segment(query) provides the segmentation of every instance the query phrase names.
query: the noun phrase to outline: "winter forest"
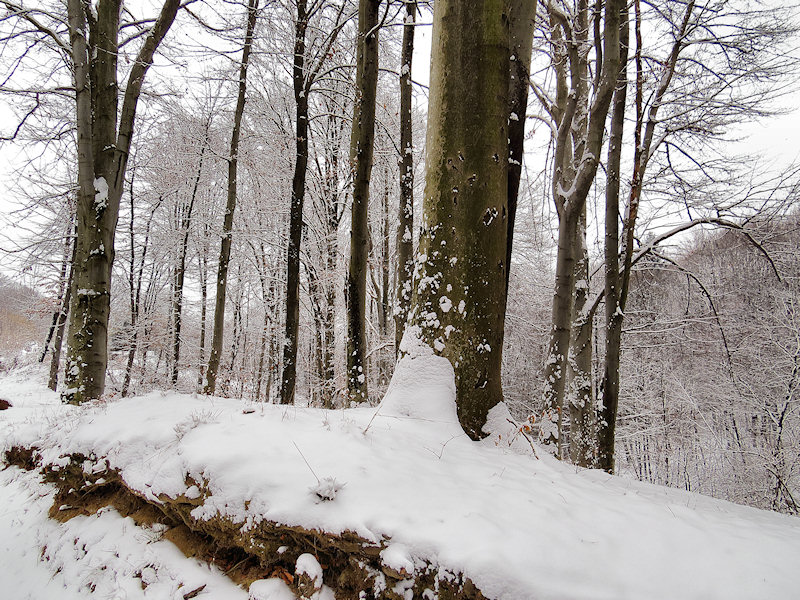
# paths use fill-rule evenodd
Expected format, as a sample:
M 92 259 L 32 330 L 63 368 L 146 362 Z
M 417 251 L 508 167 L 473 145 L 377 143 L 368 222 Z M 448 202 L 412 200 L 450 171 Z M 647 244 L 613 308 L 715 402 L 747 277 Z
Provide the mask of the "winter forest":
M 800 234 L 800 169 L 791 118 L 800 85 L 800 15 L 794 6 L 749 0 L 54 0 L 0 0 L 0 480 L 0 572 L 11 598 L 293 599 L 792 598 L 800 582 Z M 788 125 L 762 147 L 750 135 L 774 122 Z

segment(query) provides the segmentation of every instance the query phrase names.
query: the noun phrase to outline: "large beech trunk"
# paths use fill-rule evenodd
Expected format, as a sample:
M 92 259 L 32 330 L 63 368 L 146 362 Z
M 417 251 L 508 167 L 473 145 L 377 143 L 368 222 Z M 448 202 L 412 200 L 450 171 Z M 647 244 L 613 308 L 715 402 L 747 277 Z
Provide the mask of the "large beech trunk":
M 488 411 L 502 399 L 501 374 L 506 278 L 508 163 L 509 34 L 504 2 L 473 3 L 454 0 L 438 0 L 435 5 L 426 165 L 427 170 L 423 222 L 416 265 L 415 286 L 409 324 L 418 327 L 421 339 L 440 355 L 449 359 L 454 369 L 459 420 L 467 434 L 474 439 L 482 438 Z

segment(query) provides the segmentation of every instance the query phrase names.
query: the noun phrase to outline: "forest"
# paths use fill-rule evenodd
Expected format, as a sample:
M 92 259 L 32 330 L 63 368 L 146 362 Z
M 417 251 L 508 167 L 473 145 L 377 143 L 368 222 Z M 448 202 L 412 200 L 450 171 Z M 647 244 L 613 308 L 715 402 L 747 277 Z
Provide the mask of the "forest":
M 0 450 L 9 471 L 0 503 L 31 502 L 36 488 L 24 472 L 42 476 L 55 525 L 39 525 L 41 557 L 77 580 L 89 577 L 55 549 L 78 515 L 112 531 L 104 505 L 166 537 L 186 554 L 213 562 L 252 598 L 588 598 L 617 597 L 790 597 L 798 579 L 779 564 L 757 589 L 713 563 L 707 588 L 690 579 L 685 589 L 665 576 L 624 573 L 609 556 L 639 561 L 629 536 L 648 528 L 679 546 L 692 540 L 691 519 L 728 514 L 707 539 L 753 524 L 753 537 L 731 542 L 733 567 L 770 568 L 752 560 L 753 548 L 800 558 L 800 378 L 800 168 L 789 132 L 763 152 L 747 133 L 795 109 L 800 72 L 800 17 L 794 7 L 743 0 L 215 0 L 0 0 L 0 154 L 3 163 L 0 220 Z M 586 524 L 601 507 L 600 545 L 593 554 L 575 540 L 556 543 L 557 569 L 533 557 L 530 538 L 559 539 L 559 527 L 544 524 L 560 498 L 577 503 L 568 518 Z M 240 597 L 214 580 L 165 592 L 164 577 L 112 565 L 141 584 L 132 597 Z M 449 511 L 419 499 L 452 473 L 463 485 L 440 489 L 442 506 L 463 502 L 464 549 L 485 545 L 500 558 L 489 564 L 461 549 L 459 525 L 443 526 Z M 487 510 L 496 473 L 512 482 L 496 495 L 508 508 L 505 521 Z M 96 575 L 74 593 L 121 597 Z M 680 522 L 672 534 L 655 507 L 663 502 Z M 690 568 L 692 553 L 664 560 L 661 569 Z M 526 483 L 531 470 L 551 482 L 537 492 Z M 363 503 L 352 514 L 338 505 L 356 494 Z M 174 446 L 177 453 L 153 467 L 151 458 Z M 696 494 L 778 514 L 750 512 Z M 472 517 L 491 513 L 491 531 Z M 614 521 L 627 505 L 632 522 Z

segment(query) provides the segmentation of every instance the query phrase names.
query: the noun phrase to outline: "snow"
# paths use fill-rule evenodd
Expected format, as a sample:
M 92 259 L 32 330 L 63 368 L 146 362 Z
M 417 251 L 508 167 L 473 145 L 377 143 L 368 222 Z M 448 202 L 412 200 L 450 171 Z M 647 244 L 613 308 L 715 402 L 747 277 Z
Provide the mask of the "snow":
M 109 187 L 105 178 L 101 176 L 101 177 L 94 179 L 95 197 L 94 206 L 96 212 L 99 212 L 108 206 L 108 201 Z
M 297 558 L 295 570 L 296 574 L 307 574 L 312 581 L 321 583 L 323 574 L 322 567 L 314 556 L 308 553 L 304 553 Z
M 37 444 L 46 463 L 63 464 L 66 452 L 81 452 L 106 458 L 130 487 L 154 500 L 158 494 L 200 494 L 187 476 L 204 485 L 204 502 L 194 510 L 197 518 L 226 515 L 248 529 L 263 519 L 336 533 L 349 530 L 372 542 L 386 541 L 380 557 L 388 569 L 411 574 L 424 560 L 451 572 L 465 572 L 490 599 L 710 599 L 795 598 L 800 584 L 800 520 L 562 464 L 543 452 L 538 453 L 502 404 L 489 412 L 488 439 L 475 443 L 458 426 L 452 365 L 419 340 L 418 330 L 409 327 L 401 346 L 402 356 L 382 404 L 337 411 L 263 404 L 255 412 L 242 413 L 252 402 L 165 392 L 75 407 L 64 405 L 40 383 L 45 373 L 18 372 L 0 377 L 0 395 L 14 405 L 0 414 L 0 451 L 16 444 Z M 0 472 L 0 577 L 7 600 L 31 598 L 177 598 L 206 584 L 198 598 L 284 600 L 294 597 L 281 580 L 254 582 L 248 593 L 233 585 L 215 569 L 183 555 L 155 530 L 140 527 L 110 509 L 61 524 L 46 517 L 54 493 L 33 474 L 10 468 Z M 337 492 L 324 502 L 313 490 L 325 481 L 336 482 Z M 319 563 L 311 556 L 298 559 L 297 570 L 313 576 Z M 398 583 L 397 594 L 411 598 L 407 583 Z M 333 598 L 331 590 L 323 587 L 313 597 Z
M 220 600 L 245 600 L 248 596 L 215 568 L 185 557 L 172 543 L 161 539 L 157 531 L 136 526 L 131 518 L 124 518 L 112 509 L 103 509 L 91 517 L 76 517 L 63 524 L 47 518 L 47 512 L 53 500 L 53 489 L 41 484 L 37 475 L 10 467 L 0 472 L 0 575 L 3 587 L 2 597 L 7 600 L 54 598 L 61 600 L 83 600 L 87 598 L 134 599 L 162 600 L 176 598 L 205 585 L 203 596 Z M 266 598 L 278 600 L 278 596 Z

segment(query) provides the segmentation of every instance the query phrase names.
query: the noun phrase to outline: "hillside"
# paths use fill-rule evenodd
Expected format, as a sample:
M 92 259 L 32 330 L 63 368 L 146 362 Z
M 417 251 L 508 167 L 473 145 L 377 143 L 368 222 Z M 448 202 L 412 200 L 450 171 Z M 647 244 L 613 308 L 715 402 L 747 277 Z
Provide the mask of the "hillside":
M 531 445 L 498 408 L 493 413 L 493 434 L 482 443 L 471 442 L 458 427 L 453 399 L 452 373 L 446 360 L 426 355 L 403 360 L 380 407 L 331 411 L 162 392 L 76 407 L 61 405 L 30 370 L 0 379 L 0 395 L 13 405 L 0 413 L 0 437 L 6 460 L 31 467 L 27 448 L 52 484 L 40 485 L 34 473 L 12 466 L 2 472 L 0 577 L 11 584 L 11 600 L 30 597 L 245 598 L 246 594 L 219 574 L 223 571 L 250 590 L 250 598 L 494 598 L 498 599 L 597 598 L 792 598 L 800 584 L 800 520 L 558 463 Z M 214 569 L 184 558 L 165 539 L 202 559 L 214 558 Z

